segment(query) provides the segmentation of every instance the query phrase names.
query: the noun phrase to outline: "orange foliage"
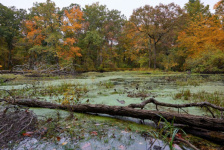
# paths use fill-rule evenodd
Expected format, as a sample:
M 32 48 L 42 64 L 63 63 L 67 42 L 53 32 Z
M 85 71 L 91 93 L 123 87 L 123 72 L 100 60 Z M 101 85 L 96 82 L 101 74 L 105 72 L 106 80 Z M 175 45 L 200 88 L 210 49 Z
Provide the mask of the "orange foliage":
M 83 14 L 81 10 L 77 7 L 73 7 L 73 8 L 68 11 L 69 10 L 65 10 L 64 12 L 65 16 L 62 19 L 63 25 L 62 23 L 61 30 L 65 33 L 65 37 L 66 37 L 63 44 L 63 48 L 61 49 L 60 50 L 58 54 L 59 57 L 68 60 L 75 57 L 76 56 L 80 57 L 82 56 L 80 52 L 80 48 L 75 46 L 73 46 L 77 43 L 77 39 L 75 37 L 78 30 L 81 29 L 82 25 L 81 22 L 83 19 Z
M 37 27 L 36 21 L 31 21 L 29 20 L 25 22 L 25 25 L 27 30 L 26 33 L 27 31 L 27 36 L 28 42 L 33 44 L 34 45 L 41 45 L 42 40 L 46 39 L 44 38 L 46 37 L 42 34 L 42 30 L 41 29 Z
M 207 18 L 200 16 L 200 19 L 196 22 L 192 21 L 188 27 L 183 31 L 179 33 L 178 39 L 179 43 L 179 47 L 181 47 L 186 48 L 188 53 L 187 55 L 193 58 L 194 57 L 196 57 L 205 50 L 205 45 L 213 45 L 219 49 L 223 51 L 224 51 L 224 32 L 222 29 L 221 22 L 214 17 Z
M 74 7 L 68 11 L 66 10 L 63 12 L 65 13 L 65 17 L 62 18 L 62 20 L 63 24 L 61 29 L 63 30 L 61 31 L 68 33 L 68 32 L 72 33 L 78 30 L 79 28 L 80 30 L 82 26 L 81 22 L 83 19 L 83 15 L 82 11 L 78 8 L 76 7 Z
M 222 5 L 223 2 L 224 4 L 224 1 L 222 0 L 218 1 L 213 7 L 213 9 L 217 9 L 220 5 Z

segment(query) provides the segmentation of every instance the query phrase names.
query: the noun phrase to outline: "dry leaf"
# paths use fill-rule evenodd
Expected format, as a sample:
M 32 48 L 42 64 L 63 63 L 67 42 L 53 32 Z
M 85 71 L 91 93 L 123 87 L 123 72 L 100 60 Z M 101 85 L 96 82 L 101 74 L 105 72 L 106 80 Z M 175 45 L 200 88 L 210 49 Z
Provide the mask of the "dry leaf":
M 97 136 L 98 135 L 97 131 L 93 131 L 92 130 L 91 135 L 93 135 Z
M 56 137 L 58 142 L 59 141 L 62 139 L 60 137 Z
M 23 133 L 23 136 L 28 136 L 29 137 L 35 132 L 27 132 Z

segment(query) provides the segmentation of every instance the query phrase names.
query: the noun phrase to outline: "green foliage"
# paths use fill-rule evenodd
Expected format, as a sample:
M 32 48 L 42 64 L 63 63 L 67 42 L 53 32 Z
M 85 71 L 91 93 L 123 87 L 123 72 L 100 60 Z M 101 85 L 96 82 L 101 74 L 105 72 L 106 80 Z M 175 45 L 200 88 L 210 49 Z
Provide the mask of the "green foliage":
M 179 64 L 176 62 L 176 57 L 175 53 L 170 53 L 169 55 L 161 54 L 160 55 L 160 59 L 161 59 L 160 63 L 163 67 L 165 71 L 171 71 L 172 69 L 173 68 Z
M 141 56 L 138 60 L 139 65 L 140 63 L 140 68 L 150 67 L 149 66 L 149 64 L 148 64 L 150 60 L 149 59 L 147 56 Z M 145 55 L 147 55 L 146 53 Z
M 189 2 L 185 4 L 185 9 L 186 9 L 189 16 L 193 18 L 195 18 L 197 15 L 202 14 L 206 16 L 212 15 L 211 14 L 209 10 L 209 5 L 205 6 L 204 5 L 204 4 L 199 1 L 201 0 L 189 0 Z
M 186 59 L 186 63 L 187 69 L 191 69 L 194 72 L 205 73 L 209 73 L 224 72 L 224 54 L 222 50 L 216 49 L 216 47 L 212 45 L 207 45 L 205 48 L 205 49 L 198 57 L 194 58 L 190 58 Z
M 0 42 L 1 46 L 0 58 L 2 58 L 3 62 L 1 61 L 0 60 L 1 66 L 2 64 L 5 69 L 10 69 L 12 68 L 14 63 L 16 64 L 16 60 L 13 57 L 14 50 L 17 45 L 17 42 L 21 35 L 20 36 L 20 31 L 22 24 L 22 20 L 24 20 L 26 15 L 26 11 L 22 9 L 18 10 L 14 7 L 7 8 L 9 7 L 3 6 L 0 2 Z
M 188 15 L 185 14 L 183 9 L 173 3 L 169 4 L 160 4 L 154 7 L 147 5 L 135 9 L 129 20 L 117 10 L 109 10 L 106 5 L 102 5 L 98 2 L 85 6 L 82 11 L 80 4 L 72 4 L 62 9 L 56 6 L 54 2 L 50 0 L 44 2 L 38 3 L 34 3 L 33 7 L 29 9 L 29 13 L 22 9 L 19 10 L 14 7 L 7 7 L 0 4 L 0 63 L 1 69 L 11 69 L 13 66 L 28 63 L 29 69 L 34 69 L 36 64 L 44 63 L 45 64 L 61 64 L 68 63 L 79 66 L 79 71 L 107 70 L 111 70 L 119 68 L 148 68 L 152 67 L 161 69 L 167 71 L 173 70 L 178 71 L 182 71 L 185 69 L 191 69 L 195 72 L 207 72 L 211 73 L 224 72 L 224 56 L 222 46 L 223 41 L 221 37 L 223 37 L 222 33 L 216 37 L 220 45 L 209 45 L 205 46 L 205 50 L 201 52 L 198 57 L 190 58 L 186 47 L 177 47 L 178 42 L 187 43 L 183 41 L 177 41 L 177 34 L 192 22 L 196 22 L 203 21 L 203 16 L 209 17 L 214 16 L 213 24 L 211 24 L 211 28 L 216 24 L 223 22 L 223 1 L 220 1 L 215 5 L 216 15 L 212 15 L 209 11 L 209 5 L 206 6 L 198 0 L 191 0 L 184 5 Z M 194 38 L 201 39 L 203 38 L 192 35 Z M 80 11 L 70 11 L 76 8 Z M 195 29 L 201 25 L 195 24 Z M 196 45 L 200 45 L 199 41 Z
M 183 130 L 176 127 L 174 125 L 175 118 L 170 122 L 166 120 L 163 116 L 159 115 L 158 115 L 160 118 L 160 122 L 159 120 L 158 125 L 160 128 L 160 123 L 161 125 L 162 127 L 157 130 L 159 130 L 158 133 L 154 132 L 150 132 L 150 135 L 154 137 L 156 140 L 160 138 L 162 138 L 164 142 L 165 142 L 170 146 L 168 147 L 172 150 L 173 149 L 173 145 L 174 139 L 178 132 L 180 131 L 186 135 L 186 134 Z M 162 125 L 161 122 L 162 122 L 163 122 Z
M 113 86 L 115 85 L 111 82 L 110 81 L 106 82 L 100 82 L 99 85 L 100 86 L 107 88 L 107 89 L 115 87 Z

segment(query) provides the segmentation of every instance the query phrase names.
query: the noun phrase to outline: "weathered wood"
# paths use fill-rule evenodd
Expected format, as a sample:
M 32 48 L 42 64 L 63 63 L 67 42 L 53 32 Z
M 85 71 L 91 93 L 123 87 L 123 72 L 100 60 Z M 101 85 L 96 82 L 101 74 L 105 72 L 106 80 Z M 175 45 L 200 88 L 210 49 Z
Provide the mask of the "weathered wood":
M 15 99 L 15 104 L 28 106 L 29 107 L 37 107 L 55 109 L 67 110 L 71 110 L 75 112 L 86 113 L 99 113 L 112 115 L 125 116 L 136 118 L 145 119 L 149 119 L 154 121 L 158 121 L 160 120 L 160 116 L 159 115 L 163 116 L 167 121 L 172 121 L 175 117 L 175 119 L 174 123 L 187 125 L 191 127 L 196 127 L 205 129 L 213 131 L 224 131 L 224 120 L 222 119 L 213 118 L 202 116 L 189 115 L 185 114 L 180 114 L 168 112 L 157 111 L 138 109 L 134 109 L 130 107 L 126 106 L 112 106 L 96 104 L 85 104 L 71 105 L 67 105 L 53 104 L 53 103 L 36 100 L 26 99 L 17 99 L 16 101 Z M 4 101 L 2 98 L 0 101 Z
M 203 138 L 216 143 L 220 145 L 224 145 L 224 136 L 223 132 L 210 131 L 205 129 L 194 127 L 184 127 L 183 129 L 185 132 L 193 135 L 196 136 Z
M 107 114 L 115 116 L 124 116 L 143 119 L 149 119 L 153 121 L 157 122 L 162 118 L 159 116 L 163 116 L 167 121 L 171 121 L 175 118 L 174 122 L 175 124 L 179 124 L 186 132 L 209 140 L 224 146 L 224 133 L 223 135 L 224 127 L 224 121 L 223 119 L 219 119 L 208 117 L 199 116 L 183 114 L 174 113 L 158 111 L 147 110 L 139 109 L 134 109 L 129 106 L 133 106 L 135 105 L 123 106 L 112 106 L 95 104 L 87 104 L 69 105 L 65 105 L 55 104 L 48 102 L 41 101 L 33 99 L 19 99 L 8 101 L 10 100 L 0 99 L 0 103 L 1 101 L 5 101 L 18 105 L 22 105 L 30 107 L 36 107 L 54 109 L 68 110 L 70 111 L 82 113 L 96 113 Z
M 142 102 L 141 104 L 132 104 L 128 105 L 128 107 L 133 108 L 139 108 L 143 109 L 145 106 L 146 105 L 150 103 L 152 103 L 156 105 L 168 107 L 179 108 L 194 107 L 210 107 L 216 109 L 220 111 L 224 111 L 224 107 L 220 107 L 215 105 L 208 102 L 193 103 L 181 104 L 176 104 L 164 103 L 157 101 L 153 98 L 151 98 L 147 100 Z

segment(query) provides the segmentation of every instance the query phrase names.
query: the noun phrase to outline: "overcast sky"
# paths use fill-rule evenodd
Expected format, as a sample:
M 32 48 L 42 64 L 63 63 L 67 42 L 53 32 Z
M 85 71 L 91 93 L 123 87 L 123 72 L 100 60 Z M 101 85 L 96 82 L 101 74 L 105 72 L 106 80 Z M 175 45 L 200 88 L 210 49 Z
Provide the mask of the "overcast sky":
M 85 7 L 85 5 L 89 5 L 95 2 L 99 2 L 100 4 L 105 5 L 111 10 L 112 9 L 116 9 L 118 10 L 128 18 L 129 18 L 132 13 L 134 9 L 138 8 L 147 4 L 153 6 L 155 6 L 159 4 L 159 3 L 168 4 L 172 2 L 173 2 L 183 7 L 185 3 L 186 3 L 190 0 L 51 0 L 54 1 L 56 4 L 56 6 L 62 8 L 68 6 L 72 3 L 76 3 L 81 5 L 81 7 Z M 6 6 L 15 6 L 16 8 L 20 8 L 27 9 L 32 7 L 34 2 L 46 2 L 46 0 L 0 0 L 0 4 L 1 3 Z M 204 5 L 210 5 L 210 9 L 213 13 L 214 12 L 213 8 L 214 4 L 218 2 L 220 0 L 201 0 L 202 3 L 204 3 Z

